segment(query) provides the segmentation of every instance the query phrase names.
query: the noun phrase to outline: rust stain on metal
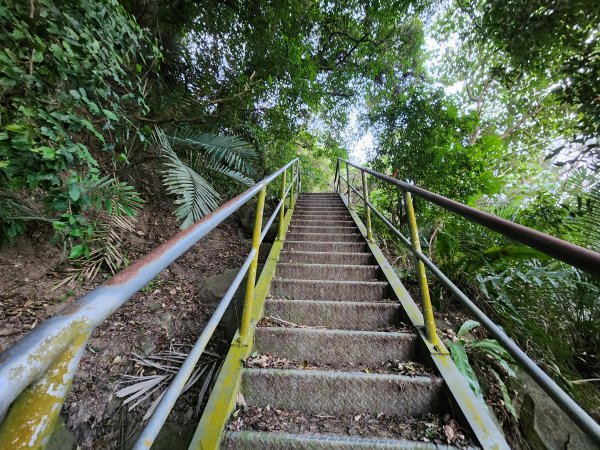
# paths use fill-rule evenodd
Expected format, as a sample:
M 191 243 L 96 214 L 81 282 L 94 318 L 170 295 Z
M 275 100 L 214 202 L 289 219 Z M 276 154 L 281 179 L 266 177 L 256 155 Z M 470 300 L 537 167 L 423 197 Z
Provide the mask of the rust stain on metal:
M 77 312 L 83 307 L 83 303 L 79 301 L 76 301 L 67 306 L 62 310 L 61 314 L 66 315 L 72 315 Z
M 119 273 L 103 285 L 106 286 L 116 286 L 124 284 L 135 277 L 141 269 L 162 257 L 166 251 L 170 249 L 187 236 L 193 233 L 199 227 L 216 215 L 220 211 L 237 202 L 243 194 L 240 194 L 230 200 L 214 211 L 205 216 L 189 228 L 180 231 L 155 249 Z

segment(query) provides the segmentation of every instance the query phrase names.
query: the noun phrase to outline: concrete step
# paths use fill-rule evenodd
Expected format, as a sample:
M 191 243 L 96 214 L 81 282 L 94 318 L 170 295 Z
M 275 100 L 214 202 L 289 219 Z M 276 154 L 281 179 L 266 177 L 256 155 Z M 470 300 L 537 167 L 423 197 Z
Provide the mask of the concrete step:
M 339 194 L 334 192 L 321 192 L 317 193 L 301 193 L 298 198 L 312 198 L 331 197 L 340 198 Z
M 359 450 L 455 450 L 457 447 L 417 441 L 386 439 L 388 438 L 374 438 L 327 434 L 298 434 L 279 432 L 251 431 L 226 431 L 221 442 L 221 448 L 229 449 L 250 450 L 262 449 L 267 450 L 346 450 L 350 449 Z
M 297 410 L 309 413 L 322 414 L 342 414 L 381 413 L 393 415 L 414 416 L 439 412 L 444 398 L 442 380 L 436 377 L 409 376 L 347 372 L 288 370 L 263 369 L 244 369 L 241 391 L 247 404 L 264 407 L 268 405 L 277 409 Z
M 296 211 L 300 210 L 309 209 L 328 209 L 330 208 L 347 210 L 346 206 L 341 202 L 337 203 L 296 203 L 295 206 Z
M 373 281 L 378 279 L 380 272 L 379 266 L 357 265 L 310 264 L 294 263 L 279 263 L 276 267 L 276 276 L 280 278 L 289 279 L 295 279 L 353 281 Z
M 304 208 L 298 208 L 294 210 L 294 215 L 310 214 L 313 215 L 326 215 L 328 216 L 334 214 L 344 214 L 349 215 L 348 210 L 344 207 L 334 207 L 322 206 L 324 207 Z
M 308 326 L 322 326 L 332 329 L 365 330 L 375 330 L 400 324 L 402 315 L 402 308 L 397 302 L 391 303 L 375 302 L 371 303 L 363 302 L 329 301 L 305 300 L 284 300 L 272 298 L 265 303 L 265 315 L 279 318 L 292 323 Z
M 353 265 L 372 264 L 376 261 L 371 253 L 359 253 L 327 252 L 292 251 L 291 251 L 283 250 L 280 255 L 280 262 L 310 263 L 315 264 L 349 264 Z
M 352 220 L 350 213 L 346 211 L 323 211 L 313 212 L 299 211 L 295 211 L 293 216 L 295 219 L 312 220 L 325 220 L 329 221 L 333 220 L 337 221 L 341 220 L 346 221 Z
M 387 282 L 353 281 L 337 281 L 283 279 L 276 278 L 272 281 L 271 292 L 273 297 L 288 299 L 309 300 L 331 300 L 354 301 L 377 301 L 388 298 L 389 287 Z
M 291 222 L 291 226 L 302 226 L 325 227 L 357 227 L 354 221 L 350 219 L 346 220 L 326 220 L 307 218 L 309 219 L 301 218 L 293 218 Z
M 337 330 L 313 328 L 257 327 L 255 333 L 254 350 L 260 353 L 270 353 L 281 358 L 318 364 L 338 364 L 343 365 L 350 364 L 379 365 L 391 360 L 411 360 L 416 358 L 418 341 L 416 334 L 392 332 L 360 331 L 356 330 Z
M 342 200 L 338 198 L 337 200 L 335 199 L 310 200 L 299 200 L 295 202 L 297 203 L 295 204 L 304 206 L 305 205 L 311 206 L 316 205 L 326 205 L 345 206 L 345 205 Z
M 331 242 L 364 242 L 364 239 L 362 235 L 358 233 L 346 234 L 314 233 L 301 233 L 294 231 L 287 233 L 286 238 L 292 241 L 308 241 Z
M 288 233 L 314 233 L 337 234 L 347 234 L 358 233 L 358 227 L 354 226 L 330 226 L 326 225 L 322 226 L 306 225 L 297 225 L 292 223 L 288 229 Z
M 318 252 L 364 253 L 368 251 L 368 246 L 366 242 L 331 242 L 309 241 L 294 241 L 286 237 L 284 248 L 284 250 L 293 251 Z

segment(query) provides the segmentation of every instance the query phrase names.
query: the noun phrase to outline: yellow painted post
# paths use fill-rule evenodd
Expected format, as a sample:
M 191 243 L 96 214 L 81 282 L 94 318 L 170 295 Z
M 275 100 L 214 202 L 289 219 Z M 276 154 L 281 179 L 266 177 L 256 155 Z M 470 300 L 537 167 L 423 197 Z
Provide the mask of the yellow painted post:
M 368 188 L 366 178 L 366 173 L 363 171 L 361 171 L 362 179 L 363 190 L 364 204 L 366 218 L 367 232 L 367 239 L 371 242 L 373 242 L 372 227 L 371 220 L 370 209 L 368 204 L 369 198 Z
M 242 342 L 246 339 L 250 325 L 253 308 L 254 293 L 257 269 L 259 253 L 260 239 L 262 228 L 262 222 L 264 206 L 266 194 L 266 187 L 263 187 L 259 193 L 257 203 L 255 221 L 252 238 L 252 247 L 256 252 L 248 271 L 247 284 L 246 288 L 245 299 L 239 335 Z
M 407 212 L 410 237 L 413 253 L 420 293 L 427 337 L 431 344 L 435 346 L 439 346 L 440 342 L 436 329 L 427 280 L 424 263 L 418 259 L 416 253 L 421 251 L 420 242 L 411 194 L 405 191 L 403 194 Z
M 281 195 L 282 205 L 280 210 L 278 239 L 283 241 L 284 237 L 284 229 L 283 225 L 285 213 L 285 202 L 286 180 L 286 171 L 283 171 L 282 176 Z
M 348 208 L 351 209 L 352 209 L 351 197 L 351 191 L 349 173 L 349 165 L 350 164 L 346 163 L 346 172 L 347 190 Z

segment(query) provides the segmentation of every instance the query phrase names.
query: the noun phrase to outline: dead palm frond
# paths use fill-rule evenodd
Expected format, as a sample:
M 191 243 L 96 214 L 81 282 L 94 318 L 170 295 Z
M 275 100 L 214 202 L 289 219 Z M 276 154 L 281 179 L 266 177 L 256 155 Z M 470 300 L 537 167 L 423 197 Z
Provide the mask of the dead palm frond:
M 133 352 L 133 358 L 137 372 L 134 376 L 126 374 L 122 376 L 122 384 L 126 385 L 115 393 L 116 397 L 125 399 L 123 404 L 128 405 L 128 411 L 131 411 L 152 398 L 154 399 L 146 411 L 142 421 L 148 420 L 151 416 L 161 400 L 170 382 L 177 373 L 188 355 L 172 347 L 169 351 L 162 352 L 144 357 Z M 206 350 L 183 389 L 182 394 L 187 391 L 200 380 L 204 380 L 199 392 L 196 413 L 199 414 L 202 405 L 202 401 L 217 373 L 217 368 L 222 357 L 212 351 Z

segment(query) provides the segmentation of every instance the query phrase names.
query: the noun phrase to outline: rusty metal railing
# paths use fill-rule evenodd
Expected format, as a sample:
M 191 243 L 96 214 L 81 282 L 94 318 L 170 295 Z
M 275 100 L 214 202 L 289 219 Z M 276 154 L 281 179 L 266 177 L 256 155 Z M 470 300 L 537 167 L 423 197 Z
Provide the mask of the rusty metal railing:
M 178 373 L 173 379 L 135 445 L 135 449 L 150 448 L 181 392 L 243 278 L 248 273 L 244 311 L 239 337 L 244 340 L 252 304 L 247 292 L 254 289 L 260 244 L 279 213 L 283 213 L 288 195 L 290 195 L 290 207 L 294 204 L 293 191 L 296 186 L 296 195 L 301 191 L 299 161 L 297 157 L 266 178 L 170 239 L 114 277 L 80 298 L 46 321 L 0 355 L 0 450 L 44 447 L 49 438 L 71 384 L 89 337 L 95 328 L 174 261 L 257 194 L 258 200 L 251 250 L 237 275 L 197 340 Z M 282 174 L 281 199 L 266 225 L 262 228 L 263 209 L 267 186 Z M 290 184 L 286 187 L 286 171 L 290 169 Z
M 425 271 L 425 266 L 446 287 L 509 353 L 515 360 L 560 407 L 596 444 L 600 445 L 600 426 L 531 359 L 521 349 L 507 334 L 479 309 L 421 250 L 411 193 L 503 235 L 596 276 L 600 276 L 600 254 L 554 237 L 476 209 L 426 190 L 340 158 L 337 162 L 333 189 L 345 196 L 348 207 L 352 208 L 352 192 L 363 201 L 368 238 L 372 236 L 370 212 L 374 213 L 413 253 L 419 286 L 427 339 L 435 347 L 439 342 L 435 326 L 433 309 L 429 297 L 429 292 Z M 410 238 L 405 237 L 370 201 L 367 186 L 366 173 L 397 187 L 402 191 L 408 217 Z M 362 194 L 352 184 L 350 178 L 350 166 L 360 170 L 362 183 Z M 345 164 L 346 178 L 343 177 L 341 163 Z M 342 193 L 342 180 L 347 185 Z

